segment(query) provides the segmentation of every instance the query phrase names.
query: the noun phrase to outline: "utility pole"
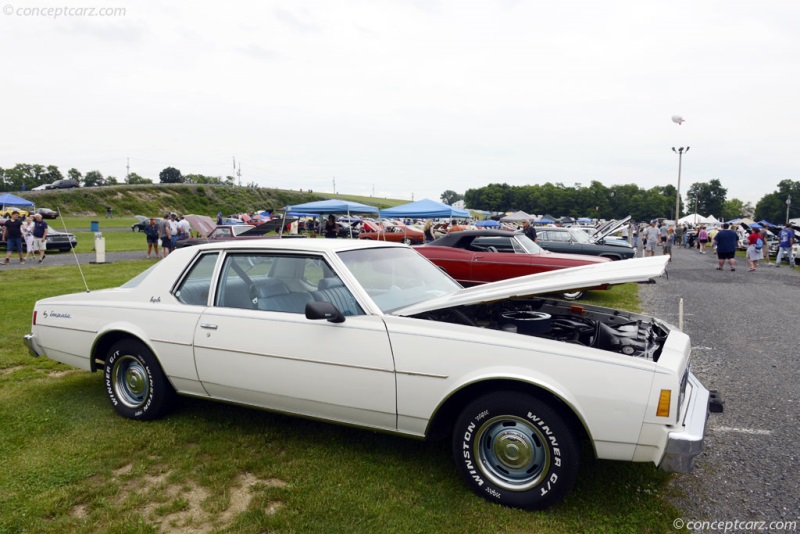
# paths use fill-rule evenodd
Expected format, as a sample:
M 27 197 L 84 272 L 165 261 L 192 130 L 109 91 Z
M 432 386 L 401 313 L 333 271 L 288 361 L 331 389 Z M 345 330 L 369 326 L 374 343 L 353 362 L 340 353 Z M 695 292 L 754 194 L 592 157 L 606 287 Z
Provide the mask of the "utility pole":
M 789 211 L 791 203 L 791 194 L 788 194 L 788 196 L 786 202 L 787 207 L 785 224 L 789 225 Z
M 237 173 L 238 183 L 238 184 L 240 188 L 242 184 L 241 179 L 241 162 L 239 162 L 239 165 Z
M 130 179 L 130 160 L 128 156 L 127 160 L 126 171 L 126 183 L 128 183 Z
M 676 227 L 680 216 L 680 183 L 681 179 L 682 157 L 683 154 L 689 151 L 690 147 L 679 147 L 676 151 L 675 147 L 672 147 L 673 152 L 679 155 L 679 161 L 678 178 L 676 196 L 675 221 Z
M 332 180 L 333 188 L 333 194 L 336 194 L 336 183 L 335 178 L 334 176 Z

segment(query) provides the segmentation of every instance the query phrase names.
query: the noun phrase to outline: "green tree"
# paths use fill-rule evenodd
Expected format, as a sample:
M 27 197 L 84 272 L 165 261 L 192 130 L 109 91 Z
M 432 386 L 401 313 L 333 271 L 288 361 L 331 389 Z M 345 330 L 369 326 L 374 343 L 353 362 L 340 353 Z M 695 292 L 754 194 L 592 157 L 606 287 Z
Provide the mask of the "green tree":
M 171 167 L 167 167 L 161 171 L 159 175 L 160 183 L 164 184 L 169 183 L 183 183 L 184 179 L 181 173 L 178 169 Z
M 775 224 L 785 223 L 787 216 L 787 206 L 786 201 L 791 195 L 791 204 L 789 204 L 788 216 L 789 220 L 800 216 L 800 181 L 782 180 L 778 185 L 778 190 L 765 196 L 756 204 L 755 216 L 756 220 L 760 220 L 765 219 Z
M 725 220 L 729 220 L 734 219 L 745 216 L 744 209 L 744 202 L 736 198 L 725 201 L 722 212 L 722 218 Z
M 108 176 L 105 180 L 105 185 L 118 185 L 119 182 L 118 182 L 117 178 L 112 176 Z
M 689 206 L 695 206 L 695 197 L 696 199 L 697 210 L 702 216 L 714 215 L 717 217 L 721 216 L 726 198 L 727 193 L 727 189 L 722 186 L 720 180 L 713 179 L 706 183 L 694 183 L 689 189 L 687 196 L 687 201 Z
M 127 181 L 127 183 L 132 185 L 135 184 L 153 184 L 151 179 L 144 178 L 134 172 L 129 174 Z
M 84 177 L 84 186 L 88 187 L 97 186 L 101 186 L 105 184 L 104 178 L 101 172 L 96 170 L 94 170 L 86 173 Z
M 449 205 L 453 205 L 456 202 L 463 200 L 463 196 L 451 190 L 446 190 L 441 194 L 440 198 L 442 202 Z

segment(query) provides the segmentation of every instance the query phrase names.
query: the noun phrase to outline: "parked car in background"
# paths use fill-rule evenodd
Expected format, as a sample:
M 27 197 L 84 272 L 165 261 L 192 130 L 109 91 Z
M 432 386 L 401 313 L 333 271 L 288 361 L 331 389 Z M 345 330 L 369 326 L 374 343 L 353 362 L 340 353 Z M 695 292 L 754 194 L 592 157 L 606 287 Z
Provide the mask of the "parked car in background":
M 12 213 L 16 210 L 18 212 L 20 217 L 27 217 L 30 212 L 25 209 L 17 207 L 10 206 L 0 211 L 0 217 L 10 218 Z
M 31 191 L 42 191 L 48 189 L 50 184 L 43 184 L 32 188 Z
M 54 189 L 62 189 L 77 188 L 81 186 L 76 180 L 72 179 L 63 179 L 61 180 L 57 180 L 45 188 L 49 190 Z
M 60 231 L 55 229 L 49 225 L 46 237 L 46 249 L 48 252 L 53 251 L 60 251 L 62 252 L 69 251 L 77 246 L 77 239 L 74 234 Z M 2 231 L 0 231 L 0 250 L 6 250 L 6 242 L 3 240 Z M 0 229 L 5 224 L 6 218 L 0 218 Z M 27 251 L 27 244 L 23 238 L 22 244 L 24 251 Z
M 606 257 L 613 260 L 627 259 L 632 258 L 636 255 L 636 249 L 626 242 L 619 240 L 605 240 L 605 237 L 617 229 L 612 226 L 606 232 L 591 237 L 584 231 L 577 228 L 549 227 L 543 227 L 537 228 L 538 244 L 549 251 L 563 253 L 592 255 Z M 621 225 L 626 221 L 620 221 Z
M 247 224 L 241 224 L 239 225 L 222 225 L 218 226 L 206 237 L 190 238 L 179 240 L 176 244 L 176 248 L 183 248 L 218 241 L 228 241 L 254 239 L 263 238 L 265 233 L 271 230 L 265 226 L 254 226 Z
M 416 251 L 440 267 L 461 284 L 467 286 L 494 282 L 511 278 L 572 267 L 608 262 L 610 259 L 585 255 L 553 253 L 545 250 L 525 236 L 523 232 L 513 233 L 502 230 L 466 230 L 447 234 L 425 245 L 416 247 Z M 582 297 L 585 291 L 580 290 L 563 294 L 565 298 L 573 300 Z
M 134 216 L 137 220 L 137 222 L 131 225 L 131 230 L 138 232 L 143 232 L 146 225 L 149 224 L 150 218 L 145 216 L 136 215 Z M 157 224 L 162 220 L 161 216 L 156 218 L 154 218 Z
M 34 213 L 41 214 L 43 219 L 55 219 L 59 217 L 59 212 L 48 208 L 35 208 Z
M 263 239 L 243 242 L 219 242 L 175 251 L 118 289 L 51 297 L 35 303 L 30 334 L 23 337 L 31 353 L 104 375 L 94 383 L 121 417 L 142 421 L 157 419 L 175 407 L 175 394 L 217 400 L 417 438 L 449 438 L 460 476 L 477 495 L 498 504 L 539 510 L 560 501 L 575 484 L 583 449 L 593 451 L 598 458 L 652 463 L 667 471 L 687 472 L 702 449 L 710 393 L 690 371 L 691 345 L 689 336 L 648 315 L 548 299 L 539 295 L 601 284 L 633 282 L 662 275 L 669 259 L 663 256 L 588 266 L 508 280 L 465 289 L 409 247 L 381 242 L 339 239 Z
M 383 222 L 379 227 L 377 223 L 370 221 L 364 221 L 360 232 L 358 236 L 359 239 L 373 240 L 408 244 L 406 245 L 421 244 L 424 242 L 424 235 L 422 231 L 406 225 L 402 223 L 395 223 L 387 221 Z

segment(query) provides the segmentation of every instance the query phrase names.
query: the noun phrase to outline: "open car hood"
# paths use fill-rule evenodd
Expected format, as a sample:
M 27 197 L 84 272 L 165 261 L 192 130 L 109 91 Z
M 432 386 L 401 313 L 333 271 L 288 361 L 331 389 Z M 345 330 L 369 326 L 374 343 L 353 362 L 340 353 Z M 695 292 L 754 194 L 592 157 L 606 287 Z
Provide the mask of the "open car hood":
M 512 298 L 520 298 L 551 293 L 571 291 L 606 285 L 613 285 L 631 282 L 643 282 L 662 275 L 666 269 L 669 256 L 654 256 L 650 257 L 616 261 L 557 270 L 514 278 L 464 289 L 457 292 L 423 301 L 394 311 L 394 315 L 407 316 L 456 306 L 482 304 Z
M 609 224 L 604 226 L 601 230 L 596 232 L 590 237 L 593 242 L 598 242 L 611 234 L 628 222 L 631 218 L 631 216 L 627 216 L 627 217 L 621 220 L 613 221 Z

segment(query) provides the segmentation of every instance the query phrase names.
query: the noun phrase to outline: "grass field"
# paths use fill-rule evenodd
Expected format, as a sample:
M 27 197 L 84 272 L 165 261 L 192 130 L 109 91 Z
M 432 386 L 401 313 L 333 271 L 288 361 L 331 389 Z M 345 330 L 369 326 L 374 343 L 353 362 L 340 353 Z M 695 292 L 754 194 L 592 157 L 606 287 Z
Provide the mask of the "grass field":
M 103 392 L 102 374 L 75 370 L 47 359 L 36 359 L 26 353 L 20 338 L 29 331 L 31 307 L 38 298 L 83 290 L 76 267 L 66 266 L 2 272 L 4 325 L 0 336 L 0 532 L 213 532 L 452 532 L 475 531 L 528 532 L 667 532 L 678 513 L 667 501 L 669 476 L 648 465 L 593 460 L 588 451 L 575 490 L 560 504 L 544 512 L 528 512 L 500 507 L 474 496 L 458 478 L 447 443 L 429 443 L 193 399 L 182 399 L 173 414 L 151 423 L 134 422 L 117 416 Z M 115 287 L 153 263 L 148 260 L 84 266 L 90 288 Z M 637 286 L 628 284 L 605 292 L 592 292 L 588 302 L 638 309 Z

